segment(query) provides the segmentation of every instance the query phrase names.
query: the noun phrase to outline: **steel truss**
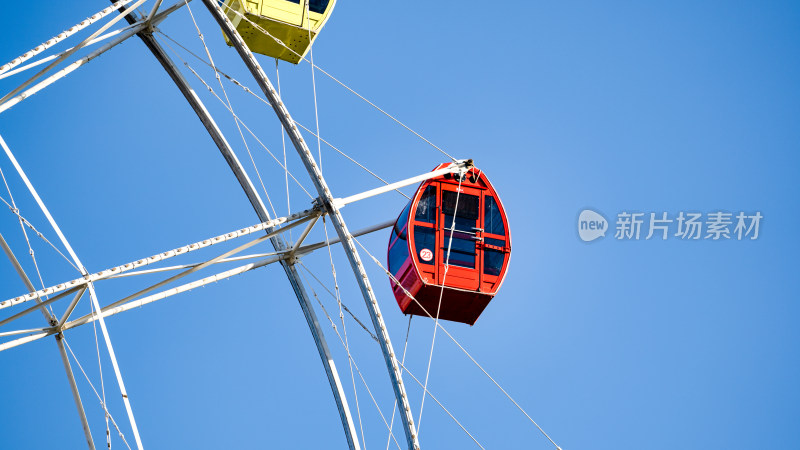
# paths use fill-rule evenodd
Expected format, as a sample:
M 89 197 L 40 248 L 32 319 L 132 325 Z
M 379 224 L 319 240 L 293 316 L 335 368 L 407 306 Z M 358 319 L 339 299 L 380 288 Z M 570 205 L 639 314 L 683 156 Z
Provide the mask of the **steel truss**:
M 181 270 L 185 271 L 149 286 L 102 308 L 102 316 L 106 317 L 210 283 L 274 263 L 294 261 L 305 255 L 329 245 L 341 242 L 338 238 L 306 245 L 302 245 L 318 219 L 327 214 L 317 207 L 206 239 L 103 270 L 38 290 L 25 282 L 31 293 L 0 301 L 0 310 L 32 301 L 36 304 L 0 321 L 0 328 L 30 313 L 77 293 L 68 306 L 64 315 L 49 327 L 31 330 L 0 331 L 0 337 L 30 333 L 34 331 L 47 333 L 35 339 L 25 338 L 0 344 L 1 351 L 97 320 L 86 316 L 72 321 L 66 322 L 89 284 L 101 281 L 154 273 Z M 147 269 L 142 268 L 179 256 L 266 230 L 266 234 L 258 237 L 247 243 L 204 262 Z M 249 248 L 306 222 L 310 222 L 293 245 L 275 252 L 233 256 Z M 256 262 L 218 273 L 214 275 L 142 298 L 143 295 L 212 265 L 239 261 L 258 258 Z M 421 175 L 386 186 L 392 188 L 367 191 L 356 196 L 366 198 L 446 173 L 454 173 L 455 169 L 446 169 Z M 11 251 L 0 234 L 0 244 L 23 280 L 28 280 Z M 351 236 L 356 237 L 390 227 L 395 222 L 387 221 L 352 233 Z M 41 299 L 53 295 L 48 300 Z

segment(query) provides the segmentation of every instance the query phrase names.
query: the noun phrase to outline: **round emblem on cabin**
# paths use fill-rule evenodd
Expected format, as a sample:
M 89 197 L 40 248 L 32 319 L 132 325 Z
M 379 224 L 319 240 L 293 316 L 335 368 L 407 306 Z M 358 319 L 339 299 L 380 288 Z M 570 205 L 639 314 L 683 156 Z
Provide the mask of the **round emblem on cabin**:
M 419 255 L 422 260 L 428 262 L 426 261 L 431 261 L 433 258 L 433 253 L 430 249 L 424 248 L 420 251 Z

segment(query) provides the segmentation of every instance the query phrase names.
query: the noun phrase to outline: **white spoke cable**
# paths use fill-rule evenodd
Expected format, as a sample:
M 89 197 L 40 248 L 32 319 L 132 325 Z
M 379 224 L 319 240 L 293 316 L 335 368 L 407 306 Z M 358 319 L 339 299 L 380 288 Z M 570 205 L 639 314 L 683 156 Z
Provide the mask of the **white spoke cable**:
M 406 367 L 405 367 L 403 363 L 400 363 L 401 366 L 406 373 L 411 376 L 413 380 L 423 388 L 425 394 L 431 397 L 450 417 L 454 421 L 475 443 L 480 448 L 486 450 L 480 443 L 442 403 L 429 391 L 424 386 L 416 376 Z
M 207 56 L 224 96 L 229 110 L 233 116 L 235 124 L 248 154 L 254 169 L 271 208 L 274 216 L 278 216 L 265 187 L 262 177 L 256 165 L 250 148 L 241 129 L 239 122 L 236 118 L 231 102 L 223 85 L 213 59 L 207 46 L 203 34 L 198 26 L 190 6 L 188 0 L 184 0 L 191 18 Z M 289 210 L 287 214 L 291 213 Z
M 433 330 L 433 334 L 423 390 L 423 396 L 421 402 L 420 411 L 418 417 L 418 427 L 417 429 L 418 435 L 421 434 L 421 421 L 427 390 L 434 349 L 439 322 L 439 318 L 445 285 L 446 280 L 449 269 L 449 262 L 453 239 L 455 232 L 456 219 L 457 215 L 463 177 L 459 177 L 459 181 L 458 185 L 453 213 L 453 218 L 450 230 L 446 256 L 444 263 L 444 273 L 442 279 L 440 292 Z M 444 225 L 446 232 L 446 222 Z
M 155 26 L 155 31 L 169 40 L 195 58 L 209 67 L 213 68 L 210 63 L 168 35 Z M 217 65 L 216 69 L 220 75 L 221 75 L 250 94 L 256 97 L 260 100 L 268 105 L 270 105 L 268 101 L 262 98 L 248 87 L 226 73 L 220 70 Z M 175 50 L 170 47 L 176 55 Z
M 162 31 L 157 29 L 156 31 L 195 58 L 204 64 L 215 69 L 216 71 L 230 82 L 268 106 L 271 106 L 268 101 L 253 91 L 248 87 L 226 73 L 220 70 L 218 66 L 213 68 L 207 61 L 184 46 Z M 368 168 L 344 152 L 340 149 L 299 122 L 295 121 L 296 124 L 311 135 L 321 140 L 325 144 L 375 178 L 387 185 L 390 183 Z M 398 189 L 394 190 L 407 199 L 411 199 L 409 196 Z M 277 85 L 280 97 L 280 78 L 276 70 L 276 76 L 278 81 Z M 285 153 L 285 134 L 282 140 Z M 172 47 L 168 45 L 173 52 L 177 53 Z M 285 132 L 281 124 L 281 133 Z M 286 167 L 285 161 L 283 166 Z
M 182 60 L 184 64 L 203 84 L 223 105 L 236 119 L 256 140 L 278 164 L 283 170 L 288 170 L 280 161 L 257 136 L 235 113 L 230 109 L 229 109 L 225 103 L 213 89 L 187 62 Z M 314 198 L 289 170 L 289 175 L 302 190 L 306 193 L 309 198 L 313 200 Z
M 426 390 L 428 394 L 453 420 L 480 448 L 484 448 L 476 439 L 458 420 L 431 392 Z M 335 324 L 313 289 L 311 288 L 316 299 L 337 334 L 343 346 L 345 345 L 341 337 Z M 333 294 L 307 267 L 303 266 L 307 272 L 311 276 L 333 297 Z M 388 426 L 389 436 L 389 441 L 386 450 L 393 439 L 395 444 L 399 447 L 391 426 Z M 400 365 L 421 387 L 425 386 L 410 372 L 408 368 L 404 366 L 404 361 Z M 377 342 L 377 338 L 368 328 L 363 329 Z M 410 325 L 411 317 L 409 317 L 409 325 L 406 338 L 406 347 L 408 342 L 408 338 L 410 331 Z M 363 377 L 356 364 L 356 368 L 363 381 Z M 396 408 L 396 399 L 395 404 L 392 409 Z M 406 351 L 404 348 L 404 357 Z M 354 315 L 354 319 L 358 320 Z M 355 361 L 352 362 L 355 366 Z
M 562 450 L 553 440 L 510 395 L 477 361 L 447 330 L 441 323 L 436 324 L 462 351 L 503 393 L 528 419 L 555 447 L 558 450 Z M 359 240 L 354 237 L 353 239 L 366 253 L 375 263 L 379 267 L 388 275 L 393 283 L 401 288 L 407 296 L 413 300 L 423 311 L 429 317 L 433 320 L 433 317 L 415 297 L 408 292 L 390 271 L 386 269 L 380 261 L 366 249 L 366 248 Z
M 332 80 L 346 89 L 383 114 L 404 128 L 409 131 L 441 153 L 449 158 L 455 163 L 457 159 L 410 127 L 392 115 L 387 112 L 365 97 L 320 67 L 319 66 L 315 66 L 319 71 L 327 76 Z
M 39 266 L 35 256 L 35 253 L 28 235 L 25 223 L 19 215 L 18 217 L 18 221 L 28 248 L 29 254 L 33 263 L 42 288 L 45 287 Z M 0 169 L 0 175 L 7 190 L 11 201 L 12 211 L 19 211 L 8 183 L 1 168 Z M 52 305 L 48 305 L 51 315 L 55 315 L 52 309 Z M 49 297 L 45 296 L 46 300 Z
M 313 45 L 310 49 L 310 54 L 312 82 L 312 88 L 313 94 L 316 129 L 316 133 L 318 148 L 319 168 L 322 173 L 323 168 L 321 146 L 319 116 L 318 107 L 317 90 L 315 76 L 315 67 L 313 61 Z M 311 42 L 311 31 L 309 27 L 309 42 Z M 306 4 L 306 11 L 308 14 L 308 1 Z
M 364 378 L 363 375 L 355 362 L 351 354 L 348 351 L 348 359 L 359 375 L 364 386 L 371 398 L 375 407 L 394 440 L 398 450 L 402 450 L 394 435 L 391 430 L 387 421 Z M 347 348 L 346 344 L 338 330 L 338 328 L 316 293 L 316 291 L 309 285 L 312 293 L 328 319 L 338 338 L 343 347 Z
M 338 148 L 316 134 L 314 132 L 298 122 L 294 122 L 299 126 L 313 136 L 317 138 L 334 150 L 361 168 L 380 181 L 386 185 L 390 184 L 386 180 L 376 174 L 365 166 L 346 154 Z M 398 189 L 393 190 L 406 198 L 410 200 L 409 196 Z
M 286 132 L 281 121 L 279 121 L 280 130 L 282 146 L 283 161 L 283 165 L 285 169 L 285 187 L 286 191 L 287 211 L 291 210 L 290 194 L 289 185 L 289 176 L 286 146 Z M 278 93 L 278 97 L 282 98 L 279 68 L 279 60 L 275 57 L 276 69 L 276 80 Z M 260 99 L 262 98 L 249 89 L 248 89 L 246 90 Z M 264 100 L 268 106 L 272 106 L 265 100 Z M 292 241 L 292 234 L 288 240 Z
M 0 67 L 0 74 L 4 73 L 35 56 L 101 19 L 134 0 L 121 0 L 82 21 L 29 51 Z
M 353 314 L 351 310 L 350 310 L 342 300 L 342 306 L 345 311 L 357 322 L 366 333 L 370 335 L 375 342 L 379 342 L 377 336 L 370 330 L 366 326 L 358 317 Z M 312 272 L 305 265 L 302 261 L 298 261 L 301 267 L 302 267 L 306 270 L 308 274 L 316 280 L 320 287 L 322 287 L 332 298 L 336 299 L 335 294 L 327 288 L 321 280 Z
M 375 104 L 359 93 L 324 70 L 320 67 L 315 65 L 310 61 L 289 47 L 279 39 L 271 34 L 259 25 L 252 21 L 240 12 L 224 3 L 221 3 L 223 7 L 237 15 L 243 20 L 247 22 L 253 27 L 266 36 L 272 38 L 277 43 L 296 55 L 313 66 L 318 70 L 349 91 L 373 107 L 392 120 L 406 129 L 455 162 L 458 161 L 444 150 L 434 144 L 429 140 Z
M 62 339 L 66 347 L 88 383 L 96 395 L 105 414 L 107 423 L 110 418 L 120 437 L 127 447 L 131 450 L 131 448 L 124 436 L 118 425 L 109 412 L 105 400 L 105 393 L 101 399 L 101 397 L 74 353 L 63 334 L 61 339 Z M 102 382 L 102 375 L 101 380 Z M 109 447 L 110 449 L 110 442 Z
M 404 364 L 406 356 L 408 346 L 408 342 L 410 334 L 411 320 L 413 317 L 413 315 L 409 315 L 407 330 L 404 346 L 402 358 L 400 365 L 404 368 Z M 394 402 L 392 409 L 392 416 L 390 422 L 390 433 L 391 433 L 396 412 L 397 404 L 397 400 L 395 397 Z M 387 450 L 389 449 L 390 441 L 390 436 L 387 440 Z
M 34 232 L 37 236 L 43 240 L 49 245 L 66 261 L 74 268 L 78 271 L 78 267 L 57 247 L 49 240 L 44 236 L 44 234 L 37 230 L 31 222 L 30 222 L 21 215 L 18 209 L 14 207 L 0 195 L 0 201 L 6 204 L 11 212 L 23 223 Z M 46 296 L 48 294 L 41 294 Z M 3 302 L 0 302 L 1 306 Z
M 342 326 L 342 330 L 344 337 L 345 348 L 348 355 L 349 361 L 348 359 L 354 394 L 356 399 L 356 403 L 359 420 L 362 442 L 366 449 L 366 442 L 364 434 L 357 394 L 352 362 L 352 358 L 350 356 L 350 350 L 346 327 L 344 319 L 343 308 L 339 286 L 331 249 L 330 240 L 327 228 L 327 222 L 323 216 L 323 226 L 325 237 L 325 241 L 328 253 L 334 284 L 335 298 L 337 302 L 339 310 L 339 315 Z

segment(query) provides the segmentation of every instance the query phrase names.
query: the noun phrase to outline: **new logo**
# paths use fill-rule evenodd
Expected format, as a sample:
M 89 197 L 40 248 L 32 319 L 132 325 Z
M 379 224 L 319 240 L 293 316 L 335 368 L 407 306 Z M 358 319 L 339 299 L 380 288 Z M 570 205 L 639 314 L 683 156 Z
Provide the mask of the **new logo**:
M 584 209 L 580 214 L 578 220 L 578 230 L 579 236 L 584 242 L 589 242 L 604 236 L 608 228 L 608 221 L 599 213 L 588 209 Z

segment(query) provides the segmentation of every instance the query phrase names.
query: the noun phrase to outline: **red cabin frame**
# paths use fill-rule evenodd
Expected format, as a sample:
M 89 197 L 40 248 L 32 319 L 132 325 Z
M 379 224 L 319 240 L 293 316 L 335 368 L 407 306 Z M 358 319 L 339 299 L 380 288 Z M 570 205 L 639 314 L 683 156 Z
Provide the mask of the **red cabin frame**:
M 464 175 L 450 174 L 428 180 L 420 185 L 411 200 L 401 213 L 392 230 L 387 255 L 389 269 L 400 285 L 391 280 L 392 289 L 401 310 L 406 314 L 436 317 L 438 312 L 438 318 L 473 325 L 500 287 L 506 275 L 510 258 L 511 238 L 507 216 L 497 193 L 483 172 L 473 166 Z M 438 165 L 434 170 L 448 167 L 451 163 Z M 448 269 L 444 269 L 450 248 Z M 411 294 L 417 301 L 408 296 L 405 291 Z

